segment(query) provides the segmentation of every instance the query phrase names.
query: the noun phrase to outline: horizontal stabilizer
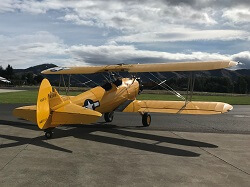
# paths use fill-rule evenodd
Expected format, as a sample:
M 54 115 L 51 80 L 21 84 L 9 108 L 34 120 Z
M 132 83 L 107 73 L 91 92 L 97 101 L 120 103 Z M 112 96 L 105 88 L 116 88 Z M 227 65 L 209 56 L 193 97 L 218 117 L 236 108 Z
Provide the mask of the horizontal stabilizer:
M 13 111 L 13 115 L 19 118 L 27 120 L 35 123 L 37 122 L 36 117 L 36 105 L 32 105 L 30 106 L 26 106 L 15 108 Z
M 96 111 L 88 109 L 72 103 L 70 103 L 66 105 L 61 107 L 53 112 L 52 119 L 52 125 L 67 124 L 87 124 L 95 122 L 102 116 L 102 114 Z
M 137 100 L 135 100 L 126 107 L 123 111 L 124 112 L 139 112 L 143 113 L 148 112 L 167 113 L 178 114 L 208 114 L 206 115 L 213 114 L 218 114 L 225 113 L 233 109 L 234 108 L 230 105 L 225 103 L 219 102 L 198 102 L 172 101 L 163 101 L 145 100 L 141 101 Z
M 140 64 L 122 64 L 116 65 L 94 66 L 89 66 L 67 67 L 61 67 L 51 68 L 47 70 L 42 71 L 43 74 L 88 74 L 104 72 L 119 72 L 124 71 L 133 73 L 134 72 L 163 72 L 184 71 L 201 71 L 210 70 L 221 69 L 231 67 L 237 65 L 237 62 L 231 61 L 227 60 L 229 61 L 208 61 L 188 62 L 162 63 Z
M 52 114 L 47 118 L 49 119 L 49 123 L 45 123 L 45 125 L 40 129 L 47 129 L 45 128 L 55 127 L 62 124 L 87 124 L 95 122 L 102 116 L 102 114 L 96 111 L 91 110 L 71 103 L 67 104 L 54 111 L 50 113 Z M 36 109 L 37 109 L 36 105 L 30 105 L 32 106 L 27 106 L 21 107 L 14 109 L 13 114 L 17 117 L 36 123 L 37 122 L 36 117 Z

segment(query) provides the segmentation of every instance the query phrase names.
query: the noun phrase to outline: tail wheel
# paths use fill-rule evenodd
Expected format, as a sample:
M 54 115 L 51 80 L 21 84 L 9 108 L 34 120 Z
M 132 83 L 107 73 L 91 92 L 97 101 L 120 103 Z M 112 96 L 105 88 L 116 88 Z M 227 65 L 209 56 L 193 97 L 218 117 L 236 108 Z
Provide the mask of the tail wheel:
M 46 131 L 45 134 L 46 139 L 51 139 L 53 135 L 53 132 L 51 131 Z
M 142 122 L 143 126 L 148 127 L 151 123 L 151 115 L 148 113 L 144 113 L 142 116 Z
M 113 121 L 114 113 L 115 112 L 109 112 L 104 114 L 104 118 L 106 122 L 112 122 Z
M 48 128 L 44 130 L 45 134 L 45 138 L 47 139 L 51 139 L 53 135 L 53 129 L 55 128 Z

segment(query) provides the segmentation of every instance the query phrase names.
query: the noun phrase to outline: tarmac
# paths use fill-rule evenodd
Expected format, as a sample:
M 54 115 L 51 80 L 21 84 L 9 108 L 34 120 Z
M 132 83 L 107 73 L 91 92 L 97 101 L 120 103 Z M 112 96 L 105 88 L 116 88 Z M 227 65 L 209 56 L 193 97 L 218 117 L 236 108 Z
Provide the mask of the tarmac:
M 115 117 L 112 123 L 105 124 L 102 117 L 96 124 L 84 125 L 63 126 L 55 129 L 53 139 L 46 140 L 43 132 L 35 125 L 26 121 L 16 119 L 11 113 L 14 108 L 22 105 L 6 104 L 0 104 L 0 186 L 128 186 L 250 186 L 250 106 L 235 106 L 231 112 L 222 115 L 202 116 L 155 114 L 151 114 L 152 122 L 150 127 L 142 127 L 140 115 L 127 113 L 115 113 Z

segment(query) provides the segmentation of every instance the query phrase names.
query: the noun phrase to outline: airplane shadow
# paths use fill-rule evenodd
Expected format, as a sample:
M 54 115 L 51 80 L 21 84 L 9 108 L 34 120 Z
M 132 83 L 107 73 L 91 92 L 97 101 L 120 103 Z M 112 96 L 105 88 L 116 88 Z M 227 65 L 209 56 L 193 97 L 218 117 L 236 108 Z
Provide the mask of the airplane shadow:
M 149 152 L 164 154 L 169 155 L 191 157 L 197 157 L 201 155 L 192 151 L 176 148 L 168 147 L 160 145 L 160 143 L 166 143 L 184 146 L 192 147 L 196 147 L 217 148 L 218 146 L 204 142 L 197 141 L 179 138 L 169 137 L 144 133 L 139 132 L 131 131 L 131 128 L 121 127 L 114 125 L 99 123 L 89 125 L 76 125 L 64 126 L 64 128 L 56 128 L 54 131 L 54 135 L 52 140 L 46 140 L 44 136 L 41 136 L 33 138 L 29 138 L 6 135 L 0 134 L 1 138 L 12 140 L 17 142 L 6 144 L 0 145 L 0 148 L 3 148 L 17 146 L 25 144 L 30 144 L 50 149 L 64 152 L 68 153 L 72 153 L 73 151 L 48 143 L 54 139 L 62 138 L 70 136 L 80 139 L 103 143 L 113 145 L 141 150 Z M 38 127 L 34 125 L 28 123 L 3 120 L 0 120 L 0 126 L 5 125 L 26 129 L 32 130 L 39 131 Z M 120 135 L 126 138 L 125 139 L 121 139 L 105 135 L 95 134 L 96 131 L 100 132 L 104 132 L 112 134 Z M 130 138 L 140 138 L 138 139 L 157 141 L 153 144 L 142 142 L 134 141 Z

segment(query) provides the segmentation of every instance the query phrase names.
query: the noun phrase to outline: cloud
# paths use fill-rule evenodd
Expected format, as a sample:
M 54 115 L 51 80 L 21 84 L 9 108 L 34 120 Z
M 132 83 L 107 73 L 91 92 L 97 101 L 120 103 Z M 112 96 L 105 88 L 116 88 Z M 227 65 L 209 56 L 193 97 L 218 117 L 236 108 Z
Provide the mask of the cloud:
M 231 59 L 236 61 L 240 62 L 239 67 L 239 68 L 250 69 L 250 51 L 245 51 L 238 53 L 231 56 Z
M 15 11 L 17 10 L 22 12 L 26 12 L 34 14 L 43 14 L 51 10 L 59 10 L 66 14 L 61 18 L 66 21 L 70 21 L 76 24 L 88 24 L 92 26 L 94 25 L 100 27 L 112 28 L 124 31 L 128 31 L 130 32 L 144 30 L 150 30 L 154 25 L 169 24 L 175 24 L 186 23 L 191 24 L 212 25 L 217 23 L 212 17 L 213 10 L 211 9 L 203 8 L 205 11 L 196 10 L 184 3 L 182 5 L 171 3 L 166 3 L 163 1 L 152 2 L 154 1 L 143 1 L 139 4 L 138 1 L 118 1 L 114 0 L 104 1 L 86 1 L 76 0 L 72 1 L 58 0 L 46 0 L 42 1 L 28 0 L 2 0 L 0 6 L 0 12 Z
M 145 42 L 172 41 L 212 40 L 226 40 L 245 39 L 248 32 L 238 28 L 231 29 L 227 27 L 223 28 L 223 19 L 238 23 L 249 22 L 250 18 L 249 9 L 242 6 L 248 4 L 247 0 L 241 0 L 236 3 L 233 1 L 228 1 L 200 0 L 178 0 L 180 1 L 169 0 L 149 1 L 151 0 L 135 1 L 110 0 L 106 1 L 87 1 L 75 0 L 71 1 L 59 0 L 45 0 L 41 1 L 29 0 L 2 0 L 0 3 L 0 12 L 9 12 L 17 11 L 34 14 L 45 14 L 52 11 L 56 11 L 60 13 L 57 19 L 77 25 L 104 28 L 107 33 L 109 29 L 113 29 L 120 35 L 114 40 L 118 42 Z
M 0 34 L 0 64 L 5 67 L 9 64 L 16 68 L 25 68 L 44 63 L 53 63 L 60 66 L 69 66 L 92 65 L 119 64 L 117 63 L 146 63 L 192 61 L 224 60 L 236 60 L 245 64 L 241 68 L 250 68 L 250 51 L 244 51 L 233 55 L 216 53 L 198 52 L 200 51 L 185 53 L 177 53 L 161 52 L 153 50 L 141 50 L 132 45 L 119 45 L 114 42 L 106 45 L 95 46 L 91 45 L 67 45 L 59 38 L 47 32 L 38 32 L 32 35 L 23 35 L 12 37 L 7 37 Z
M 199 61 L 222 60 L 234 60 L 243 63 L 239 65 L 235 68 L 250 68 L 250 51 L 246 51 L 238 53 L 232 55 L 228 54 L 212 53 L 202 52 L 196 51 L 198 52 L 182 53 L 172 53 L 155 51 L 145 50 L 140 50 L 136 48 L 132 45 L 104 45 L 100 46 L 84 45 L 75 45 L 68 48 L 67 52 L 78 62 L 83 62 L 89 65 L 105 65 L 109 64 L 130 63 L 161 63 L 166 62 L 166 63 L 170 62 L 193 61 Z
M 242 40 L 250 38 L 249 37 L 249 32 L 237 30 L 200 30 L 190 29 L 186 28 L 188 29 L 172 29 L 172 31 L 166 32 L 155 32 L 143 33 L 125 36 L 121 36 L 111 39 L 117 42 L 128 42 L 132 43 L 132 42 L 136 43 L 141 42 L 139 43 L 152 42 L 170 42 L 183 41 L 204 40 L 220 40 L 224 41 L 240 39 Z
M 231 8 L 233 9 L 228 9 L 224 11 L 222 16 L 227 19 L 235 23 L 249 23 L 250 21 L 250 8 Z
M 57 37 L 47 32 L 38 32 L 32 35 L 21 35 L 12 37 L 8 37 L 0 34 L 0 63 L 4 68 L 7 64 L 11 64 L 14 68 L 26 68 L 35 65 L 45 63 L 55 63 L 68 61 L 73 59 L 69 59 L 67 54 L 65 51 L 66 45 Z
M 1 1 L 0 2 L 0 13 L 6 12 L 10 12 L 14 11 L 13 7 L 12 6 L 13 0 L 3 0 Z
M 162 0 L 162 2 L 175 6 L 182 6 L 184 5 L 192 7 L 195 9 L 203 9 L 208 7 L 215 8 L 223 8 L 240 7 L 245 7 L 250 5 L 250 1 L 248 0 L 236 0 L 238 1 L 232 0 L 223 0 L 219 1 L 213 0 Z
M 86 46 L 73 46 L 69 48 L 69 51 L 72 56 L 80 61 L 83 61 L 89 64 L 107 64 L 130 63 L 153 63 L 157 62 L 180 61 L 187 61 L 204 60 L 227 59 L 229 58 L 225 55 L 221 55 L 217 53 L 213 53 L 193 52 L 189 54 L 179 53 L 173 53 L 163 52 L 144 50 L 137 50 L 134 46 L 130 45 L 123 45 L 121 46 L 111 45 L 93 46 L 90 45 Z
M 84 25 L 93 26 L 96 24 L 92 21 L 89 21 L 81 20 L 78 15 L 72 14 L 68 14 L 63 17 L 57 18 L 65 21 L 69 21 L 73 22 L 78 25 Z

